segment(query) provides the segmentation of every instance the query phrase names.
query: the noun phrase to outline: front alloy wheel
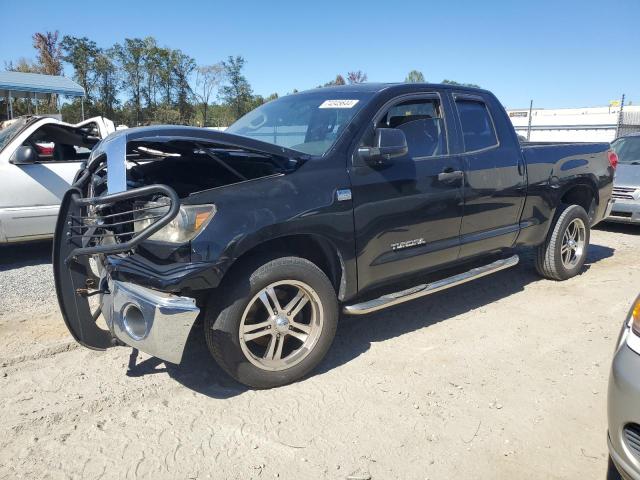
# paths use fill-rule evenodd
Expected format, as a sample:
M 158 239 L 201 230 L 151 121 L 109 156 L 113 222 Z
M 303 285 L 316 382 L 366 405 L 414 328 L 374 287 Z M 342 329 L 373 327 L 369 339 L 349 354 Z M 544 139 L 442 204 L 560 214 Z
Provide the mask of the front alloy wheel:
M 220 367 L 241 383 L 256 388 L 268 388 L 288 384 L 305 376 L 322 360 L 331 345 L 337 327 L 338 307 L 335 289 L 325 273 L 308 260 L 297 257 L 280 257 L 272 260 L 255 260 L 236 269 L 220 288 L 214 291 L 205 311 L 204 325 L 205 335 L 210 352 Z
M 245 309 L 240 324 L 239 334 L 242 351 L 250 362 L 262 369 L 276 371 L 288 368 L 304 360 L 313 349 L 321 334 L 323 323 L 323 308 L 317 293 L 308 285 L 300 281 L 292 280 L 283 280 L 269 285 L 254 296 Z

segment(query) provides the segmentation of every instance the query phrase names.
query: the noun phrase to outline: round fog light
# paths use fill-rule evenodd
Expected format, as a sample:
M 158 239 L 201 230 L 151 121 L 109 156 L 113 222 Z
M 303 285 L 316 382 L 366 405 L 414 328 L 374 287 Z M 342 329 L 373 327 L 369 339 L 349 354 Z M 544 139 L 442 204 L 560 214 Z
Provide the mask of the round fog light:
M 135 340 L 140 340 L 146 336 L 147 332 L 147 324 L 141 309 L 135 305 L 131 304 L 125 308 L 123 315 L 123 325 L 127 333 Z

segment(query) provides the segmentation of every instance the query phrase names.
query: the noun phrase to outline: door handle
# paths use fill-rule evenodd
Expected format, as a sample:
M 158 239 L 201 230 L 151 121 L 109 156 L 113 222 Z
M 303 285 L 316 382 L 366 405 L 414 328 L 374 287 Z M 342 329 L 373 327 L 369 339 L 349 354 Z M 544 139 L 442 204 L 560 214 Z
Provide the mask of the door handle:
M 454 181 L 461 180 L 464 175 L 463 171 L 459 170 L 445 169 L 442 173 L 438 174 L 438 180 L 444 183 L 453 183 Z

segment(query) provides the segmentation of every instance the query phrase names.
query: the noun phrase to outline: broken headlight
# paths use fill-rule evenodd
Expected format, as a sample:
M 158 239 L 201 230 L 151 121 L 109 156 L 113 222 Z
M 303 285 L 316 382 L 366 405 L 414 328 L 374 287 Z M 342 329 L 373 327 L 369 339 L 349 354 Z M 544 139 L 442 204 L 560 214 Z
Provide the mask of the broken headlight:
M 161 241 L 175 243 L 183 243 L 188 241 L 195 237 L 209 222 L 215 214 L 216 210 L 215 205 L 182 205 L 177 216 L 172 219 L 171 222 L 148 238 L 151 240 Z M 169 205 L 165 202 L 159 201 L 140 203 L 134 210 L 134 229 L 135 233 L 145 230 L 154 224 L 156 220 L 166 213 L 169 209 Z

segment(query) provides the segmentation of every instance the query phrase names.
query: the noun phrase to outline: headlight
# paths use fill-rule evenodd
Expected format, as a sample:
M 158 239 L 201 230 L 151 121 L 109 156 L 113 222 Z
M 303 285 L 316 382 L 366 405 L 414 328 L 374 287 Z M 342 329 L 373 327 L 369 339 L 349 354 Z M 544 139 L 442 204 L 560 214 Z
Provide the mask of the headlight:
M 215 214 L 216 210 L 215 205 L 182 205 L 176 217 L 172 221 L 157 232 L 148 238 L 153 240 L 176 243 L 183 243 L 188 241 L 195 237 L 202 228 L 204 228 Z M 139 232 L 149 227 L 154 223 L 169 210 L 169 205 L 164 202 L 147 202 L 137 206 L 134 215 L 134 231 Z

